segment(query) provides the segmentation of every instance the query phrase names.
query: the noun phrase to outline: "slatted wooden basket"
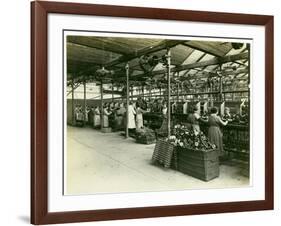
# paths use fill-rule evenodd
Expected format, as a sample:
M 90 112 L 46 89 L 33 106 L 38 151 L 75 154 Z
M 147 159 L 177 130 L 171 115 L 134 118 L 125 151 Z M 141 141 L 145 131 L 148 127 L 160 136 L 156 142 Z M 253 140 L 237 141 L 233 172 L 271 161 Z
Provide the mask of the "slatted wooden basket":
M 174 146 L 168 142 L 163 139 L 158 139 L 156 143 L 152 158 L 152 163 L 157 163 L 167 168 L 171 167 L 174 157 Z

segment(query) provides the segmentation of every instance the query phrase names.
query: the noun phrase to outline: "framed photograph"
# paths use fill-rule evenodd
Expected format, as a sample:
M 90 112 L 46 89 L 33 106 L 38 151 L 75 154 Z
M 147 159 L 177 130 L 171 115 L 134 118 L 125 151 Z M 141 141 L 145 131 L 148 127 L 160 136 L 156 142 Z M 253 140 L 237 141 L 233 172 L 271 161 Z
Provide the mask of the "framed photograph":
M 36 1 L 31 3 L 31 175 L 31 224 L 44 224 L 187 215 L 273 209 L 273 16 L 165 9 Z

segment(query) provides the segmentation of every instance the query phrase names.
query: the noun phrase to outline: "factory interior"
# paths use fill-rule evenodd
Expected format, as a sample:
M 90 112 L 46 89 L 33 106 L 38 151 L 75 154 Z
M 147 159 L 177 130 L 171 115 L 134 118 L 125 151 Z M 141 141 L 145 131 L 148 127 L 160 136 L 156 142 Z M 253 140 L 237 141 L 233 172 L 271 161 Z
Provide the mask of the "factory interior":
M 66 57 L 66 79 L 65 100 L 67 104 L 65 159 L 65 195 L 109 193 L 165 191 L 174 190 L 228 188 L 237 188 L 249 186 L 251 177 L 250 134 L 250 43 L 236 41 L 213 40 L 191 37 L 165 39 L 159 35 L 159 39 L 143 36 L 103 36 L 87 33 L 87 35 L 67 35 L 65 45 Z

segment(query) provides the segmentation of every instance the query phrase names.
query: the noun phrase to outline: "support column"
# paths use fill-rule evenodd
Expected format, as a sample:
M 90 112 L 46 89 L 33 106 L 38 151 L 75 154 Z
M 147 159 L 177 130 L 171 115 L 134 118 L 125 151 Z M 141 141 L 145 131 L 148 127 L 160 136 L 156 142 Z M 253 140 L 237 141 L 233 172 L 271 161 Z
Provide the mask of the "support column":
M 100 117 L 101 119 L 101 129 L 102 129 L 104 125 L 103 114 L 103 80 L 101 80 L 100 83 L 100 87 L 101 101 Z
M 83 119 L 85 125 L 86 119 L 86 113 L 87 115 L 86 108 L 86 80 L 84 76 L 83 86 L 84 84 L 84 91 L 83 102 L 83 106 L 84 118 Z
M 111 96 L 112 103 L 114 99 L 114 93 L 113 80 L 111 84 L 112 84 L 111 90 L 112 92 L 112 98 Z
M 223 88 L 222 87 L 222 77 L 221 75 L 219 82 L 220 82 L 219 91 L 219 101 L 223 101 L 223 97 L 222 92 Z
M 129 121 L 128 113 L 129 101 L 129 64 L 127 63 L 125 67 L 126 71 L 126 130 L 125 135 L 127 139 L 129 136 L 129 131 L 128 127 Z
M 252 109 L 251 108 L 251 100 L 250 98 L 251 94 L 250 96 L 251 89 L 250 91 L 251 83 L 250 85 L 251 81 L 251 51 L 250 44 L 247 44 L 248 56 L 248 88 L 247 86 L 248 90 L 248 118 L 249 124 L 251 120 L 250 116 L 251 118 L 251 113 Z M 248 142 L 249 148 L 250 146 L 250 138 Z
M 214 107 L 214 99 L 213 94 L 208 95 L 210 96 L 210 106 L 213 107 Z M 210 88 L 210 92 L 213 92 L 213 86 L 211 82 Z
M 72 88 L 72 97 L 71 101 L 72 107 L 72 126 L 75 125 L 75 115 L 74 100 L 74 77 L 72 74 L 71 90 Z
M 171 71 L 170 72 L 171 66 L 170 68 L 171 60 L 171 56 L 170 49 L 167 49 L 167 79 L 168 83 L 167 92 L 168 90 L 167 95 L 167 109 L 168 107 L 167 116 L 167 123 L 168 137 L 170 137 L 171 120 L 171 105 L 170 101 L 171 89 L 170 85 L 171 85 L 170 77 Z
M 179 83 L 177 83 L 177 102 L 179 102 L 179 90 L 180 86 L 179 88 Z
M 222 90 L 223 92 L 222 79 L 222 75 L 220 75 L 219 80 L 220 85 L 219 86 L 219 101 L 222 102 L 223 101 L 223 97 Z M 219 69 L 220 67 L 220 72 L 222 69 L 222 64 L 220 64 Z
M 131 95 L 130 96 L 133 101 L 134 91 L 134 87 L 129 87 L 130 89 Z

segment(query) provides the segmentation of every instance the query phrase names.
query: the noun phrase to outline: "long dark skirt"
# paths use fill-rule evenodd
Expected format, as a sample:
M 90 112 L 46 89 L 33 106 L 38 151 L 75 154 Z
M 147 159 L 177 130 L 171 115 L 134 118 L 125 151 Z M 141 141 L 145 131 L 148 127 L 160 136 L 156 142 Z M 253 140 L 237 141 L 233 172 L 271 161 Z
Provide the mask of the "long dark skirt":
M 222 136 L 223 136 L 221 131 L 219 127 L 215 126 L 210 126 L 208 132 L 208 137 L 210 142 L 216 145 L 218 150 L 219 156 L 221 156 L 225 154 L 223 148 L 223 141 Z
M 115 128 L 116 130 L 120 130 L 124 129 L 123 118 L 123 116 L 116 116 L 115 121 Z

